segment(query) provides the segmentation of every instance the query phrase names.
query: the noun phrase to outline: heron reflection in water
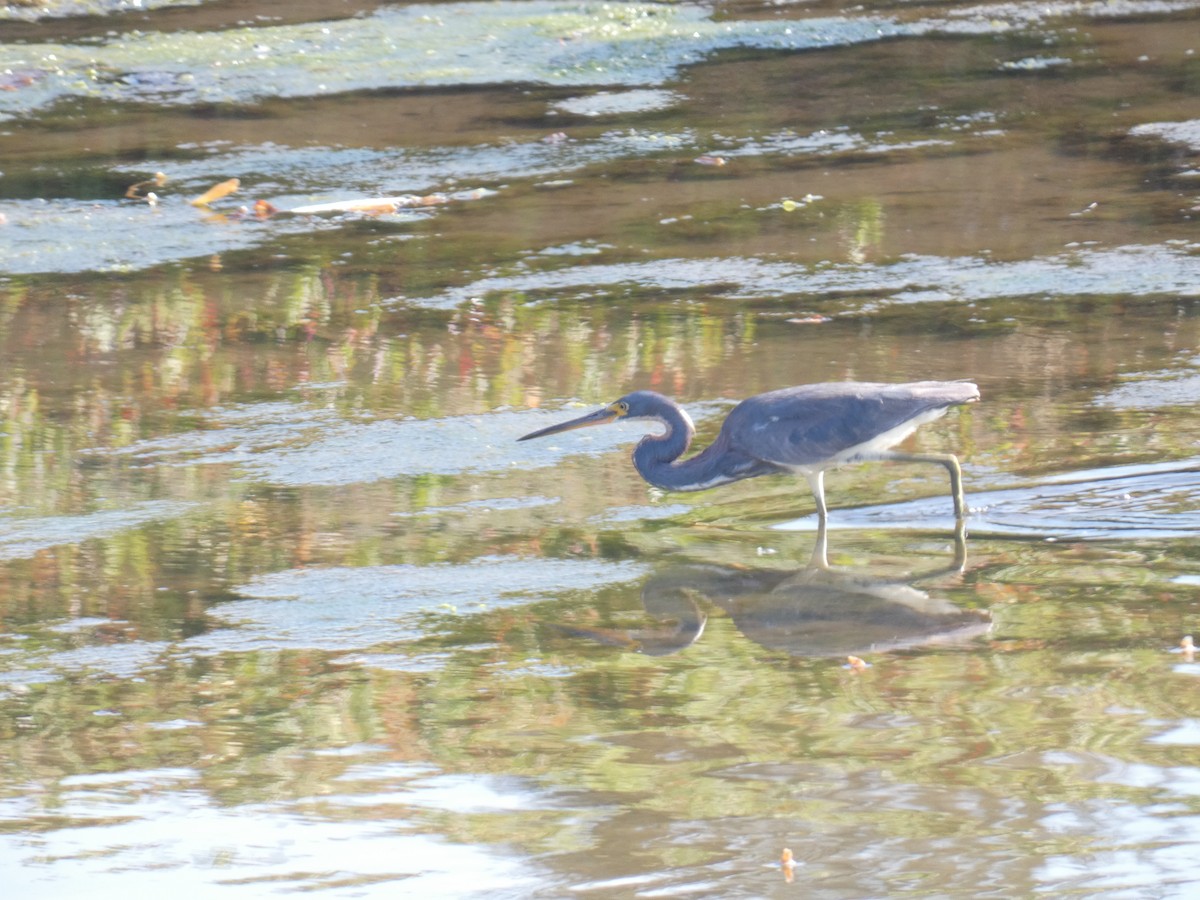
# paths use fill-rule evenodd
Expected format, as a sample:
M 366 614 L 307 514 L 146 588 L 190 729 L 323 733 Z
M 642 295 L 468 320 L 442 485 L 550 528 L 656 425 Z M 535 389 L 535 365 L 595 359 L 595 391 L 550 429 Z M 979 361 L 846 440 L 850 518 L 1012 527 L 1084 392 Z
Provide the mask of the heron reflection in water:
M 947 468 L 956 518 L 962 520 L 966 509 L 959 463 L 955 455 L 902 453 L 891 449 L 923 424 L 943 416 L 951 407 L 979 401 L 978 386 L 964 381 L 927 381 L 901 384 L 846 382 L 805 385 L 763 393 L 742 401 L 729 413 L 713 443 L 695 456 L 681 461 L 696 432 L 689 415 L 674 401 L 650 390 L 630 393 L 596 412 L 524 435 L 522 441 L 623 419 L 649 419 L 665 427 L 661 434 L 644 436 L 633 450 L 633 464 L 647 482 L 666 491 L 695 491 L 757 476 L 790 472 L 805 475 L 811 487 L 821 523 L 828 517 L 823 484 L 824 472 L 843 464 L 878 460 L 935 463 Z
M 988 632 L 991 619 L 985 611 L 961 608 L 912 585 L 916 580 L 961 573 L 966 565 L 964 529 L 956 528 L 953 558 L 948 564 L 903 580 L 875 578 L 860 572 L 828 566 L 826 532 L 822 526 L 809 565 L 799 570 L 733 567 L 698 563 L 675 566 L 652 575 L 642 588 L 642 605 L 655 623 L 636 629 L 610 629 L 556 625 L 556 630 L 647 655 L 664 656 L 681 651 L 701 638 L 712 606 L 724 611 L 743 635 L 761 646 L 804 657 L 839 657 L 890 652 L 936 644 L 962 644 Z

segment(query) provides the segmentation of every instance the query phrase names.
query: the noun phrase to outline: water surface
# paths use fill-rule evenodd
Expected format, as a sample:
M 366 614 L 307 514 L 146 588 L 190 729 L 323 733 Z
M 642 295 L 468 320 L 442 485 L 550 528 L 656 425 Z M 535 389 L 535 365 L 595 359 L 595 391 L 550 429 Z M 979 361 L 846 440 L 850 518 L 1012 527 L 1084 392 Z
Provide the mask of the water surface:
M 425 4 L 58 4 L 0 9 L 0 869 L 20 897 L 231 896 L 816 896 L 1192 896 L 1200 887 L 1199 665 L 1179 642 L 1197 629 L 1200 461 L 1194 426 L 1200 338 L 1200 30 L 1194 1 L 1081 4 L 566 4 L 546 1 Z M 984 401 L 923 428 L 906 449 L 960 454 L 972 513 L 958 536 L 940 467 L 856 466 L 827 477 L 831 522 L 822 553 L 807 485 L 775 477 L 696 494 L 662 495 L 637 479 L 627 454 L 643 430 L 628 424 L 517 444 L 516 437 L 643 387 L 677 396 L 708 442 L 738 397 L 805 381 L 968 378 L 979 382 Z M 388 210 L 291 214 L 297 206 L 400 197 Z M 188 202 L 230 177 L 239 190 L 204 207 Z

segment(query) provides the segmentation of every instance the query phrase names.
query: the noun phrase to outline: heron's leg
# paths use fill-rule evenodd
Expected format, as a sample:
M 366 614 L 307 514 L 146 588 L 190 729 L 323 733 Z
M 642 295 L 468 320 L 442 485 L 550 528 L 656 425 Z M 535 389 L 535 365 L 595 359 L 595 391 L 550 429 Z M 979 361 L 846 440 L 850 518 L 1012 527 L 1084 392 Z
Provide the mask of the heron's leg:
M 966 562 L 966 528 L 965 518 L 959 517 L 956 522 L 954 537 L 954 546 L 955 552 L 952 570 L 957 573 L 961 573 L 965 570 Z
M 823 526 L 827 518 L 827 508 L 824 496 L 823 481 L 824 469 L 820 469 L 806 473 L 816 504 L 819 523 Z
M 934 463 L 944 466 L 949 473 L 955 513 L 957 520 L 964 517 L 966 508 L 960 464 L 955 456 L 951 454 L 913 454 L 894 451 L 882 451 L 877 458 L 889 461 Z
M 827 524 L 825 518 L 820 518 L 818 525 L 818 531 L 808 566 L 809 570 L 824 570 L 829 568 L 827 557 Z

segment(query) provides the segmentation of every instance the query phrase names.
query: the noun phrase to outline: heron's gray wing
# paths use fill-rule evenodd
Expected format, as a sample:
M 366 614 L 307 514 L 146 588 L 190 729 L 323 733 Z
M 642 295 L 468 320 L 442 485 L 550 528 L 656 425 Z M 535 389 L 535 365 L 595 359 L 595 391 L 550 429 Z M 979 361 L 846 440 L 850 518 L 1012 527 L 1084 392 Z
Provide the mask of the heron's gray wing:
M 904 389 L 911 386 L 848 384 L 815 385 L 786 389 L 750 398 L 732 410 L 722 430 L 733 449 L 742 454 L 782 466 L 806 466 L 819 464 L 902 426 L 917 417 L 970 399 L 968 395 L 917 389 Z

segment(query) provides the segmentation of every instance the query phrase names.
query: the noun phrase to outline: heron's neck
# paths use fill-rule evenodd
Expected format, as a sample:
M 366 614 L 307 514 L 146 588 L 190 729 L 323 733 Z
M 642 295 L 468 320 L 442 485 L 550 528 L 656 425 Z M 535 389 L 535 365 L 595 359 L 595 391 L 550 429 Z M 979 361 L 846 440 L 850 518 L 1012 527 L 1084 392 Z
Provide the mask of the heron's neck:
M 633 461 L 638 472 L 648 483 L 665 490 L 683 491 L 697 490 L 724 479 L 718 478 L 716 468 L 719 454 L 713 453 L 711 447 L 687 460 L 678 459 L 688 450 L 695 433 L 695 427 L 687 413 L 680 409 L 669 411 L 656 418 L 666 430 L 660 435 L 646 435 L 633 450 Z

